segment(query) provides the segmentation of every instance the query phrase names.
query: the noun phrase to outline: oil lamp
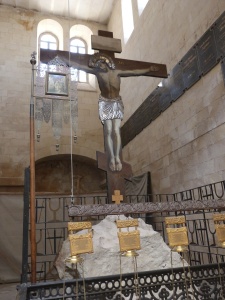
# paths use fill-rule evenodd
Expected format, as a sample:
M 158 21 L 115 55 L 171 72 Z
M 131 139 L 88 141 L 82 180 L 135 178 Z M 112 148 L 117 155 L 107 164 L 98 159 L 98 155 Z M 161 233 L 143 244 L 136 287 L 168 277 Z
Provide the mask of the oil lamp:
M 168 237 L 169 245 L 172 251 L 177 252 L 187 252 L 189 243 L 188 240 L 187 228 L 185 225 L 185 216 L 180 216 L 176 217 L 166 217 L 165 219 L 166 229 Z

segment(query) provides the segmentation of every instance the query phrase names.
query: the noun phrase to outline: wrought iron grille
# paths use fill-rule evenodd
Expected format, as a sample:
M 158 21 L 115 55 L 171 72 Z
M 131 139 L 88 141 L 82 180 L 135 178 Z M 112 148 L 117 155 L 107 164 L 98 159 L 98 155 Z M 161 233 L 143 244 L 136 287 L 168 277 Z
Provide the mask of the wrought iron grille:
M 159 270 L 148 272 L 142 272 L 138 274 L 139 299 L 144 300 L 183 300 L 191 299 L 214 300 L 220 300 L 225 296 L 224 281 L 225 263 L 219 265 L 217 264 L 180 268 L 173 269 Z M 134 274 L 123 274 L 121 281 L 119 276 L 111 276 L 85 279 L 85 288 L 84 290 L 83 280 L 61 281 L 47 283 L 40 283 L 32 285 L 26 285 L 24 294 L 19 300 L 32 300 L 36 299 L 47 300 L 79 299 L 96 300 L 106 300 L 121 299 L 122 292 L 122 299 L 127 299 L 132 300 L 137 299 L 134 277 Z M 85 298 L 84 296 L 85 289 Z
M 54 280 L 59 279 L 54 264 L 63 242 L 67 238 L 68 206 L 71 202 L 71 197 L 38 197 L 36 200 L 36 221 L 37 253 L 37 280 L 41 281 Z M 189 242 L 190 242 L 189 249 L 189 262 L 192 266 L 197 265 L 210 264 L 225 261 L 225 249 L 216 247 L 215 235 L 215 231 L 212 220 L 212 214 L 215 210 L 209 210 L 188 211 L 170 212 L 166 212 L 147 214 L 135 214 L 130 216 L 143 218 L 149 224 L 151 224 L 156 231 L 160 232 L 165 242 L 167 243 L 167 236 L 165 232 L 164 218 L 169 215 L 185 214 L 187 223 Z M 169 203 L 182 202 L 199 199 L 220 199 L 224 197 L 225 180 L 174 194 L 149 195 L 141 196 L 132 196 L 130 195 L 126 197 L 128 203 L 154 202 Z M 24 238 L 23 263 L 21 281 L 25 282 L 29 281 L 30 267 L 30 256 L 27 252 L 28 238 L 29 234 L 24 232 Z M 74 197 L 73 202 L 78 205 L 99 204 L 103 204 L 107 203 L 107 197 L 103 195 L 92 197 Z M 94 224 L 105 217 L 99 216 L 97 217 L 76 217 L 75 221 L 90 220 Z M 27 204 L 23 206 L 27 209 L 24 212 L 24 220 L 28 223 L 29 208 Z M 24 200 L 26 204 L 29 199 L 29 189 L 26 189 Z M 29 229 L 26 225 L 24 230 Z

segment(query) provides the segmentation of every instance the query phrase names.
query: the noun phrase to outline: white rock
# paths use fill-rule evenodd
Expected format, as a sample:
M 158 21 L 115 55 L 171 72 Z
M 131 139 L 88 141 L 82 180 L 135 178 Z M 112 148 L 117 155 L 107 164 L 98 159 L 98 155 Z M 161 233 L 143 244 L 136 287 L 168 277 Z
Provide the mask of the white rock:
M 118 236 L 118 229 L 115 222 L 118 218 L 118 216 L 112 215 L 107 217 L 98 224 L 93 226 L 93 240 L 94 254 L 87 254 L 81 255 L 84 259 L 84 277 L 95 277 L 120 274 L 120 252 Z M 159 233 L 153 230 L 151 225 L 146 224 L 143 220 L 139 218 L 139 225 L 138 229 L 140 232 L 141 246 L 141 250 L 137 251 L 139 255 L 137 258 L 137 262 L 138 272 L 162 269 L 171 268 L 171 252 L 169 247 L 165 243 Z M 56 261 L 56 266 L 60 279 L 71 279 L 72 275 L 65 271 L 65 259 L 70 256 L 70 245 L 68 239 L 64 241 L 62 248 Z M 121 259 L 121 267 L 122 273 L 133 273 L 134 271 L 133 258 L 123 257 Z M 173 257 L 172 262 L 174 267 L 182 267 L 182 262 L 178 253 L 172 252 Z M 120 216 L 120 220 L 128 219 L 124 216 Z M 82 274 L 82 270 L 78 264 L 79 273 Z M 85 233 L 88 231 L 80 231 L 79 234 Z M 66 265 L 71 267 L 67 262 Z

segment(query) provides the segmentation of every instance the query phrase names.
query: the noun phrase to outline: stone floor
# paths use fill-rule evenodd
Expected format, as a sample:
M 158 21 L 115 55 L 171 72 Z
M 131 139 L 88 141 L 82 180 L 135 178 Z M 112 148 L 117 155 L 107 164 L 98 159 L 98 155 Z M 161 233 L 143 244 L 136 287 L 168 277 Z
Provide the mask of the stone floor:
M 15 300 L 16 298 L 17 293 L 16 286 L 19 284 L 17 283 L 11 283 L 9 284 L 0 284 L 0 300 Z

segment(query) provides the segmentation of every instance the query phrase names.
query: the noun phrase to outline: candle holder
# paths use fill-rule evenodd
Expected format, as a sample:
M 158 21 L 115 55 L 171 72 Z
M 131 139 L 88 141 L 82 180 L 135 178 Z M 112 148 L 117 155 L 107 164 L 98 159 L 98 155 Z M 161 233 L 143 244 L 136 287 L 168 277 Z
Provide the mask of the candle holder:
M 66 261 L 75 264 L 83 261 L 83 258 L 79 255 L 89 253 L 93 253 L 92 229 L 92 227 L 91 222 L 70 222 L 68 223 L 68 227 L 70 246 L 70 250 L 71 256 L 66 259 Z M 87 233 L 78 235 L 79 234 L 74 234 L 78 231 L 83 230 L 86 229 L 89 231 Z
M 141 249 L 140 242 L 140 233 L 138 229 L 137 231 L 138 224 L 138 220 L 116 220 L 117 228 L 119 228 L 118 236 L 119 240 L 120 250 L 122 256 L 132 257 L 133 256 L 138 256 L 138 253 L 135 251 Z M 135 230 L 131 231 L 129 231 L 130 226 L 135 228 Z M 127 232 L 122 232 L 122 228 L 127 228 Z
M 218 244 L 219 247 L 225 248 L 225 213 L 221 213 L 219 214 L 215 214 L 213 215 L 213 219 L 215 227 L 216 233 Z
M 187 252 L 189 243 L 188 240 L 187 228 L 185 225 L 185 216 L 180 216 L 176 217 L 166 217 L 165 219 L 166 229 L 168 237 L 169 245 L 172 251 L 177 252 Z
M 130 219 L 126 220 L 118 220 L 116 221 L 117 227 L 119 230 L 118 234 L 120 249 L 120 291 L 122 296 L 122 265 L 121 258 L 124 257 L 131 257 L 133 261 L 134 271 L 134 283 L 136 299 L 140 299 L 139 281 L 138 277 L 137 264 L 137 257 L 139 254 L 135 251 L 141 249 L 140 240 L 140 232 L 141 231 L 137 230 L 138 224 L 138 220 L 133 219 Z M 122 232 L 122 228 L 126 228 L 128 230 L 124 232 Z M 129 231 L 130 227 L 134 227 L 135 229 L 131 231 Z

